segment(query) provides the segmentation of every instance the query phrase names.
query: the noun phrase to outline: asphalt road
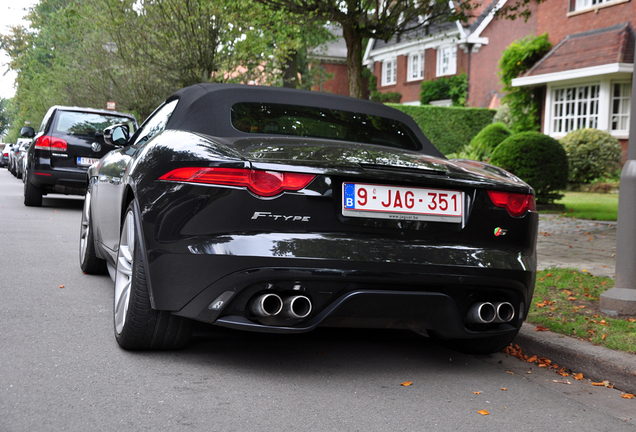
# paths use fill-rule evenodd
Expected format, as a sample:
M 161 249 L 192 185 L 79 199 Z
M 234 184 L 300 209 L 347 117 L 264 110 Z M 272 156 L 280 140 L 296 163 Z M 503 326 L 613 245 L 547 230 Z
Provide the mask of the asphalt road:
M 265 335 L 223 331 L 203 325 L 189 348 L 176 352 L 125 352 L 115 344 L 112 326 L 113 282 L 106 276 L 85 276 L 79 268 L 77 251 L 82 198 L 57 196 L 45 197 L 41 208 L 28 208 L 22 205 L 22 182 L 0 169 L 0 432 L 49 431 L 282 431 L 510 431 L 634 431 L 636 400 L 622 399 L 620 391 L 592 386 L 586 380 L 576 381 L 502 354 L 474 357 L 439 348 L 424 337 L 408 332 L 320 330 L 304 335 Z M 410 380 L 411 386 L 399 385 Z

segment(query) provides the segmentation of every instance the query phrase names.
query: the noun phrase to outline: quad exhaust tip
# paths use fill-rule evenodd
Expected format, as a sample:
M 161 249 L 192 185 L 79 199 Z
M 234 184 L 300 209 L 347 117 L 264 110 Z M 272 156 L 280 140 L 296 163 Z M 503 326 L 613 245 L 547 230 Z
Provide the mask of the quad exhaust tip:
M 300 319 L 305 318 L 310 315 L 312 308 L 311 302 L 308 297 L 300 295 L 286 297 L 283 303 L 283 313 L 286 317 L 296 319 Z
M 276 316 L 282 311 L 283 307 L 283 301 L 279 295 L 271 293 L 263 294 L 257 297 L 251 304 L 250 310 L 257 316 L 261 317 L 265 317 Z
M 469 323 L 475 323 L 486 324 L 494 322 L 499 323 L 505 323 L 509 322 L 514 318 L 515 314 L 514 308 L 510 302 L 498 302 L 494 303 L 486 302 L 478 302 L 470 305 L 466 318 Z
M 252 313 L 257 316 L 263 318 L 279 316 L 280 315 L 285 318 L 296 319 L 302 319 L 307 317 L 311 314 L 312 308 L 311 300 L 307 297 L 302 295 L 294 295 L 283 298 L 277 294 L 271 293 L 266 293 L 258 296 L 251 302 L 249 307 Z

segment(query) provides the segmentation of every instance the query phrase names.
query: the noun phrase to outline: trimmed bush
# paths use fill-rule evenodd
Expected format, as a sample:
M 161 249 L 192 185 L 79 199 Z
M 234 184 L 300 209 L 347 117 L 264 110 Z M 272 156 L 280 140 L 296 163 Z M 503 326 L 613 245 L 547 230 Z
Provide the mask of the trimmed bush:
M 500 122 L 498 123 L 492 123 L 483 129 L 470 141 L 469 145 L 465 147 L 459 152 L 448 156 L 450 158 L 462 158 L 480 161 L 487 161 L 496 147 L 504 140 L 512 135 L 512 132 L 507 128 L 505 124 Z
M 620 168 L 620 164 L 622 160 L 622 148 L 619 141 L 608 132 L 595 129 L 581 129 L 569 133 L 559 141 L 567 153 L 569 164 L 569 181 L 572 183 L 589 183 L 598 178 L 605 176 L 610 176 Z
M 556 192 L 566 188 L 568 177 L 568 162 L 566 152 L 558 141 L 546 135 L 536 132 L 522 132 L 511 136 L 498 145 L 491 156 L 490 163 L 509 171 L 529 184 L 535 189 L 537 203 L 548 204 L 564 196 Z
M 467 98 L 468 84 L 467 74 L 460 74 L 447 77 L 443 77 L 430 81 L 423 81 L 421 85 L 422 90 L 420 94 L 420 102 L 424 105 L 428 104 L 432 101 L 438 100 L 451 99 L 454 106 L 464 106 Z
M 492 121 L 495 111 L 483 108 L 443 107 L 427 105 L 418 106 L 406 105 L 391 105 L 392 107 L 402 111 L 411 116 L 434 146 L 444 154 L 458 152 L 471 142 L 469 141 Z
M 398 92 L 394 92 L 382 93 L 378 91 L 372 91 L 370 96 L 370 100 L 377 102 L 384 103 L 400 103 L 402 96 L 402 94 Z

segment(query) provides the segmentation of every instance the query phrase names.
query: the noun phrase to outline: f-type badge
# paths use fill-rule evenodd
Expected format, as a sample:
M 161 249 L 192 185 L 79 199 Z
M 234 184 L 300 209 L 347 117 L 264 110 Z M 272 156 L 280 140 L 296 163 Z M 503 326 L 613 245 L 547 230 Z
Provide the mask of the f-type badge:
M 256 211 L 251 218 L 252 219 L 267 218 L 271 218 L 275 220 L 288 221 L 296 221 L 307 222 L 310 220 L 310 216 L 292 215 L 288 215 L 274 214 L 270 212 L 260 212 Z
M 101 144 L 96 142 L 95 142 L 91 144 L 91 147 L 94 152 L 99 152 L 101 149 Z

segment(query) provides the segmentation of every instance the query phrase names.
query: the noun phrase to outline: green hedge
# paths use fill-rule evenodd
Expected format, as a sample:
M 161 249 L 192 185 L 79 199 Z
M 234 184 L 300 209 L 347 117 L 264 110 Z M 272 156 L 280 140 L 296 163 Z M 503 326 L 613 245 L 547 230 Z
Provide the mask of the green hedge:
M 434 146 L 444 154 L 448 154 L 459 151 L 469 144 L 473 137 L 477 135 L 484 127 L 491 123 L 496 111 L 484 108 L 443 107 L 427 105 L 420 106 L 402 105 L 391 104 L 391 106 L 411 116 Z

